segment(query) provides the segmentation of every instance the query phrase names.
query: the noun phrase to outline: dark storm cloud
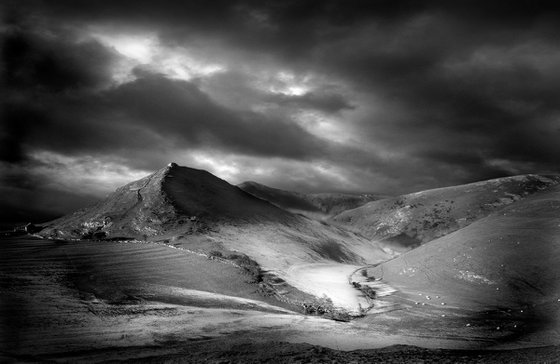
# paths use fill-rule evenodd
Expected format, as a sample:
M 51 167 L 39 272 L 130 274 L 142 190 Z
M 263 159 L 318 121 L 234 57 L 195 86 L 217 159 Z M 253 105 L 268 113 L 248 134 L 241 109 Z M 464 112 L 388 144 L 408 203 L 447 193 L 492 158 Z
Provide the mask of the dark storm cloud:
M 77 42 L 50 35 L 43 36 L 15 28 L 8 30 L 4 36 L 1 53 L 3 62 L 4 80 L 6 86 L 15 89 L 35 89 L 56 92 L 101 86 L 110 81 L 108 69 L 114 56 L 111 52 L 98 43 L 93 41 L 83 42 Z
M 160 75 L 144 74 L 137 80 L 123 85 L 104 94 L 110 108 L 122 111 L 128 118 L 152 127 L 162 134 L 193 147 L 205 144 L 215 145 L 232 151 L 261 156 L 276 156 L 303 159 L 321 152 L 325 144 L 289 120 L 280 120 L 268 119 L 265 115 L 249 112 L 234 112 L 216 104 L 194 84 L 186 81 L 170 80 Z
M 553 24 L 558 18 L 558 6 L 542 1 L 519 0 L 514 2 L 502 0 L 498 1 L 427 1 L 357 0 L 351 1 L 329 0 L 280 0 L 270 1 L 241 0 L 235 1 L 219 0 L 199 2 L 164 0 L 156 2 L 150 1 L 123 0 L 112 2 L 95 2 L 83 0 L 49 2 L 36 1 L 21 2 L 50 16 L 77 21 L 97 21 L 120 22 L 158 27 L 178 36 L 184 29 L 214 34 L 246 46 L 265 48 L 268 43 L 271 48 L 299 52 L 322 41 L 330 41 L 334 38 L 342 39 L 352 33 L 357 26 L 373 22 L 389 25 L 393 25 L 421 14 L 441 14 L 459 23 L 467 23 L 473 34 L 480 34 L 489 29 L 518 30 L 543 22 Z
M 560 50 L 551 35 L 559 32 L 556 12 L 530 6 L 526 18 L 516 11 L 511 18 L 493 11 L 478 19 L 474 18 L 478 11 L 467 11 L 462 18 L 458 12 L 441 9 L 423 12 L 397 22 L 356 29 L 354 37 L 322 45 L 316 59 L 326 70 L 342 75 L 365 93 L 371 93 L 385 109 L 383 113 L 364 118 L 361 129 L 371 136 L 371 140 L 414 157 L 425 155 L 431 158 L 416 161 L 425 166 L 426 172 L 437 173 L 435 161 L 453 166 L 462 177 L 446 179 L 449 174 L 441 175 L 441 183 L 458 183 L 467 180 L 481 179 L 512 173 L 524 173 L 523 168 L 506 169 L 488 162 L 500 158 L 522 165 L 529 160 L 537 166 L 533 171 L 558 171 L 554 156 L 560 152 L 558 145 L 558 109 L 557 96 L 560 91 L 558 70 L 550 65 L 557 63 Z M 451 155 L 468 157 L 447 158 Z M 328 56 L 330 61 L 320 62 Z M 440 155 L 444 156 L 434 159 L 430 157 Z
M 335 85 L 330 84 L 322 85 L 315 90 L 294 94 L 278 92 L 276 93 L 265 90 L 260 90 L 251 85 L 251 75 L 233 71 L 228 71 L 207 77 L 203 80 L 195 80 L 194 83 L 210 93 L 220 102 L 224 103 L 230 108 L 235 108 L 241 105 L 248 105 L 261 102 L 291 109 L 299 109 L 314 110 L 329 113 L 338 113 L 342 111 L 355 109 L 356 105 Z M 286 86 L 279 82 L 281 86 Z
M 2 69 L 5 94 L 0 132 L 0 159 L 13 164 L 24 163 L 32 150 L 46 150 L 68 155 L 101 155 L 117 157 L 134 168 L 156 169 L 178 150 L 210 149 L 224 153 L 307 162 L 319 160 L 341 167 L 361 190 L 371 186 L 396 193 L 518 173 L 559 172 L 555 156 L 560 155 L 560 112 L 559 107 L 560 17 L 558 8 L 541 1 L 218 1 L 209 2 L 179 1 L 14 1 L 5 6 L 5 26 L 2 31 Z M 138 67 L 133 78 L 112 85 L 114 66 L 123 56 L 114 49 L 86 36 L 91 27 L 116 34 L 120 31 L 155 33 L 158 42 L 169 48 L 189 46 L 226 65 L 225 71 L 184 81 Z M 337 118 L 354 133 L 343 143 L 323 132 L 324 139 L 312 134 L 293 118 L 294 109 L 312 110 Z M 292 94 L 254 85 L 260 69 L 273 74 L 282 70 L 323 80 L 302 93 Z M 261 112 L 258 108 L 263 103 L 274 106 Z
M 6 113 L 8 125 L 17 125 L 17 133 L 8 134 L 8 140 L 62 153 L 115 153 L 124 149 L 140 150 L 158 143 L 162 148 L 169 147 L 195 148 L 203 145 L 245 154 L 303 159 L 322 153 L 326 144 L 290 121 L 270 119 L 263 115 L 249 112 L 233 112 L 216 104 L 195 85 L 189 82 L 169 79 L 161 75 L 144 73 L 134 81 L 100 92 L 85 92 L 62 96 L 42 95 L 42 105 L 31 106 L 25 103 L 9 105 Z M 148 167 L 157 169 L 160 165 L 152 165 Z
M 38 166 L 26 162 L 19 166 L 11 165 L 0 165 L 0 193 L 2 197 L 0 204 L 0 222 L 20 223 L 30 221 L 41 222 L 58 217 L 70 211 L 78 209 L 95 201 L 99 198 L 86 191 L 65 191 L 55 187 L 50 183 L 46 183 L 45 178 L 36 174 L 30 173 L 31 168 Z
M 23 144 L 34 126 L 39 124 L 44 126 L 49 123 L 45 115 L 31 105 L 28 99 L 24 101 L 14 101 L 4 100 L 1 104 L 2 109 L 0 112 L 2 119 L 2 124 L 0 127 L 0 161 L 12 163 L 18 163 L 24 161 L 26 157 Z
M 113 59 L 113 54 L 98 43 L 90 41 L 86 42 L 77 42 L 48 34 L 40 34 L 15 26 L 4 32 L 1 46 L 2 72 L 2 82 L 5 88 L 1 111 L 2 123 L 0 127 L 0 160 L 15 163 L 25 159 L 24 145 L 28 137 L 32 134 L 51 130 L 51 116 L 47 113 L 49 100 L 63 98 L 69 92 L 79 92 L 85 89 L 93 89 L 108 83 L 110 79 L 108 71 Z
M 277 120 L 252 112 L 233 112 L 215 103 L 193 83 L 169 79 L 164 76 L 141 70 L 135 72 L 136 80 L 114 87 L 98 89 L 111 83 L 110 69 L 116 57 L 113 51 L 92 40 L 78 41 L 72 31 L 62 32 L 57 28 L 24 29 L 17 24 L 5 31 L 2 45 L 3 77 L 9 92 L 3 101 L 0 157 L 5 161 L 15 163 L 25 160 L 25 148 L 39 148 L 65 153 L 112 153 L 118 151 L 129 155 L 148 146 L 160 143 L 160 149 L 176 147 L 193 148 L 203 145 L 249 154 L 295 158 L 305 158 L 320 153 L 325 144 L 289 120 Z M 333 110 L 347 105 L 338 96 L 307 95 L 298 102 Z M 141 162 L 131 161 L 132 165 L 158 169 L 159 165 L 145 165 L 145 159 Z M 331 98 L 333 105 L 326 105 Z M 157 163 L 165 162 L 156 158 Z
M 335 93 L 325 93 L 309 92 L 302 95 L 283 95 L 273 94 L 265 96 L 265 100 L 284 106 L 290 106 L 298 108 L 311 109 L 319 110 L 330 113 L 336 113 L 345 110 L 350 110 L 356 107 L 342 95 Z

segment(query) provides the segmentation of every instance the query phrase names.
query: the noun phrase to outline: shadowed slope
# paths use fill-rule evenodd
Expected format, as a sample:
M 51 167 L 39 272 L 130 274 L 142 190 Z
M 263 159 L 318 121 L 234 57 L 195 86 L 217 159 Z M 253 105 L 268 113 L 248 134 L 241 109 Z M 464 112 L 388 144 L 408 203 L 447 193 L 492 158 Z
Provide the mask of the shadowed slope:
M 450 233 L 468 225 L 477 220 L 501 209 L 505 206 L 520 200 L 530 195 L 547 189 L 558 184 L 560 180 L 560 176 L 523 175 L 512 177 L 502 178 L 469 184 L 424 191 L 387 199 L 371 202 L 355 209 L 346 211 L 332 218 L 332 221 L 350 228 L 361 233 L 372 240 L 383 240 L 388 244 L 405 249 L 414 247 Z
M 276 205 L 284 209 L 289 210 L 305 211 L 315 213 L 322 213 L 322 210 L 317 206 L 308 201 L 305 195 L 300 193 L 273 188 L 252 181 L 244 182 L 238 185 L 238 187 L 246 192 Z
M 273 188 L 254 182 L 250 181 L 239 184 L 239 188 L 253 195 L 289 211 L 306 215 L 310 217 L 316 217 L 333 216 L 343 211 L 358 207 L 372 201 L 384 198 L 384 196 L 369 194 L 322 193 L 312 194 L 307 194 Z
M 174 206 L 178 213 L 210 219 L 247 220 L 253 221 L 272 220 L 280 220 L 288 218 L 290 215 L 242 190 L 217 177 L 206 171 L 183 167 L 175 167 L 168 170 L 162 184 L 162 189 L 166 197 Z

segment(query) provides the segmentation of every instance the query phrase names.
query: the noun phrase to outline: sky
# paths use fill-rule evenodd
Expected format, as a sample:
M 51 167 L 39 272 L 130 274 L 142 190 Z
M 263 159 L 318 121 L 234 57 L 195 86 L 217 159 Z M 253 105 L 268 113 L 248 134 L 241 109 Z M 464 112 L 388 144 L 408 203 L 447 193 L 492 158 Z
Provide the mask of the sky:
M 96 1 L 67 0 L 47 1 L 7 0 L 0 4 L 1 73 L 0 146 L 0 220 L 38 220 L 50 218 L 91 204 L 120 186 L 173 163 L 206 170 L 233 184 L 251 180 L 278 188 L 307 192 L 369 192 L 399 194 L 505 176 L 530 173 L 560 173 L 560 12 L 543 1 L 338 1 L 334 0 L 296 1 L 148 1 L 144 0 Z

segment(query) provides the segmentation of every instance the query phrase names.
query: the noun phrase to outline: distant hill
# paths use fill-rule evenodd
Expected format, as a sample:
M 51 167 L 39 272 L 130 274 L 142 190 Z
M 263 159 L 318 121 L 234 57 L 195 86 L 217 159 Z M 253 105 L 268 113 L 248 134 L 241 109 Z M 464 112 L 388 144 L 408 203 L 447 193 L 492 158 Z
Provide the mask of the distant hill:
M 349 228 L 373 240 L 381 240 L 385 243 L 399 249 L 407 250 L 462 228 L 508 205 L 534 194 L 555 187 L 560 181 L 560 176 L 556 175 L 549 176 L 541 175 L 521 175 L 450 187 L 441 188 L 419 192 L 371 202 L 357 208 L 345 211 L 333 217 L 331 221 Z
M 301 193 L 283 190 L 270 187 L 251 181 L 247 181 L 238 185 L 239 188 L 248 193 L 282 208 L 287 210 L 296 211 L 306 211 L 316 213 L 323 213 L 323 211 L 316 205 L 310 202 L 306 195 Z
M 371 194 L 320 193 L 314 194 L 308 194 L 278 189 L 266 186 L 253 181 L 249 181 L 238 185 L 239 188 L 253 195 L 291 212 L 304 214 L 311 217 L 326 216 L 333 216 L 343 211 L 361 206 L 369 202 L 385 198 L 386 196 Z

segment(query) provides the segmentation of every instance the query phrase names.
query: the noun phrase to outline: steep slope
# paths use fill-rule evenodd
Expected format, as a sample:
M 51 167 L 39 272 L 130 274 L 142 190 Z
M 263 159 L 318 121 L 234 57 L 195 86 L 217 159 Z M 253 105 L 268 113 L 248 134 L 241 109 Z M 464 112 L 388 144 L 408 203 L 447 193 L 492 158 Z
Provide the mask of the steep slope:
M 523 175 L 496 179 L 464 185 L 429 190 L 372 202 L 352 210 L 346 211 L 332 218 L 332 222 L 345 226 L 373 240 L 381 240 L 397 249 L 407 250 L 457 230 L 512 203 L 523 199 L 530 195 L 550 188 L 557 185 L 560 181 L 560 176 Z
M 129 237 L 133 238 L 155 236 L 178 229 L 192 232 L 202 229 L 208 229 L 218 224 L 225 223 L 240 224 L 271 220 L 287 222 L 294 219 L 290 214 L 237 188 L 205 171 L 184 167 L 172 163 L 166 167 L 144 178 L 121 187 L 103 201 L 90 208 L 81 210 L 48 224 L 47 229 L 41 233 L 46 236 L 65 238 L 108 238 Z
M 356 208 L 369 202 L 383 199 L 389 197 L 385 195 L 373 194 L 355 194 L 333 193 L 318 193 L 316 194 L 308 194 L 307 196 L 310 201 L 328 215 L 333 216 L 347 210 Z
M 304 211 L 314 213 L 323 213 L 323 211 L 317 206 L 309 201 L 305 195 L 301 193 L 283 190 L 270 187 L 251 181 L 247 181 L 238 185 L 238 187 L 246 192 L 282 208 L 291 211 Z
M 324 222 L 293 214 L 245 192 L 205 171 L 170 164 L 167 168 L 118 189 L 105 200 L 96 205 L 49 223 L 39 234 L 45 237 L 67 240 L 73 239 L 118 240 L 128 238 L 159 242 L 193 253 L 224 259 L 253 271 L 259 280 L 261 272 L 280 278 L 281 284 L 274 284 L 272 290 L 279 295 L 281 300 L 292 300 L 295 286 L 302 291 L 316 295 L 313 279 L 318 275 L 294 274 L 298 265 L 320 264 L 336 266 L 343 264 L 353 270 L 365 264 L 379 263 L 393 257 L 393 252 L 356 234 Z M 358 300 L 347 301 L 340 289 L 330 298 L 335 305 L 343 306 L 349 301 L 356 304 L 348 309 L 357 311 Z M 340 274 L 332 278 L 340 282 L 347 283 L 346 271 L 339 270 Z
M 431 306 L 441 304 L 450 309 L 470 310 L 474 312 L 499 311 L 501 320 L 497 330 L 508 330 L 517 334 L 544 329 L 558 330 L 560 321 L 560 225 L 560 186 L 555 186 L 545 192 L 534 195 L 515 203 L 464 228 L 412 250 L 374 268 L 367 269 L 369 274 L 381 279 L 400 291 L 397 295 Z M 423 306 L 412 305 L 418 310 L 424 310 Z
M 316 217 L 333 216 L 346 210 L 356 208 L 369 202 L 381 199 L 387 196 L 371 194 L 355 194 L 333 193 L 327 193 L 307 194 L 273 188 L 255 182 L 249 181 L 238 185 L 242 190 L 282 208 L 295 213 L 300 213 L 310 217 Z

